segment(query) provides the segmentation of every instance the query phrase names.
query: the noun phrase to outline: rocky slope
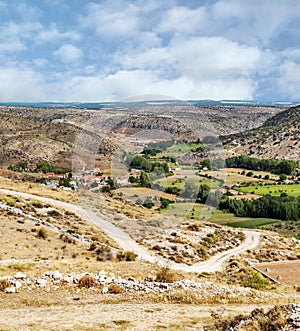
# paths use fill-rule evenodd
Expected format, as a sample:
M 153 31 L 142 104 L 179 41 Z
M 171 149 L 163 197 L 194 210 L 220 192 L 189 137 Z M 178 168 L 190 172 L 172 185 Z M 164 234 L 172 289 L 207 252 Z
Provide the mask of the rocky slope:
M 109 154 L 115 147 L 113 142 L 102 139 L 94 133 L 84 130 L 70 123 L 52 122 L 26 118 L 6 112 L 0 112 L 0 165 L 16 164 L 17 162 L 24 161 L 34 163 L 45 161 L 63 167 L 72 167 L 74 147 L 78 153 L 85 153 L 90 154 L 90 149 L 93 148 L 93 153 L 98 153 Z
M 296 106 L 282 112 L 267 120 L 261 127 L 245 132 L 225 137 L 223 137 L 223 141 L 224 147 L 228 149 L 227 154 L 229 156 L 240 154 L 245 154 L 251 156 L 263 158 L 288 159 L 298 161 L 300 160 L 300 145 L 299 141 L 300 127 L 300 106 Z

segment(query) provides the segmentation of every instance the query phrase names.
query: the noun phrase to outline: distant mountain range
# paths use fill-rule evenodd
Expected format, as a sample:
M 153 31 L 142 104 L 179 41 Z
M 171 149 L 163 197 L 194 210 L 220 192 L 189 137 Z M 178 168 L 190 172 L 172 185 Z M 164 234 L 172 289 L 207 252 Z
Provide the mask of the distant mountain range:
M 18 102 L 14 102 L 0 103 L 0 106 L 34 107 L 35 108 L 62 108 L 85 109 L 103 109 L 107 108 L 111 109 L 128 108 L 144 106 L 151 105 L 186 105 L 186 104 L 198 106 L 203 106 L 240 105 L 250 106 L 269 107 L 289 107 L 299 104 L 295 102 L 277 101 L 265 101 L 221 100 L 218 101 L 214 100 L 150 100 L 141 101 L 139 100 L 135 101 L 133 97 L 129 103 L 129 101 L 109 102 L 31 102 L 26 103 Z
M 272 158 L 300 160 L 300 106 L 289 107 L 285 104 L 273 103 L 263 107 L 255 102 L 251 105 L 238 103 L 234 104 L 221 101 L 212 105 L 210 100 L 195 102 L 193 106 L 186 107 L 186 103 L 171 100 L 146 102 L 119 103 L 97 103 L 81 104 L 75 103 L 61 104 L 53 103 L 51 108 L 48 103 L 28 104 L 20 106 L 14 104 L 0 105 L 0 165 L 6 165 L 22 161 L 36 162 L 46 160 L 54 164 L 62 166 L 71 166 L 74 148 L 77 138 L 83 131 L 87 133 L 84 139 L 98 143 L 99 135 L 111 132 L 122 135 L 127 135 L 143 130 L 160 130 L 193 140 L 201 124 L 207 132 L 212 128 L 216 135 L 220 135 L 228 155 L 246 154 L 263 158 Z M 117 147 L 110 141 L 102 141 L 98 150 L 107 155 Z M 86 109 L 80 107 L 84 105 L 92 108 Z M 102 111 L 98 111 L 101 104 L 103 106 Z

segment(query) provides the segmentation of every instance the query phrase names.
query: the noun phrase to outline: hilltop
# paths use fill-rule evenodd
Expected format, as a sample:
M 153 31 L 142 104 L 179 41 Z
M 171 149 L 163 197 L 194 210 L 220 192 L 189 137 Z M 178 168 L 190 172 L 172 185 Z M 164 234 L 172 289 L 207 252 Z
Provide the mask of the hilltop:
M 263 125 L 258 128 L 225 137 L 222 137 L 223 143 L 228 150 L 227 154 L 230 156 L 234 155 L 243 154 L 256 157 L 263 158 L 288 159 L 298 161 L 300 158 L 299 137 L 300 131 L 300 105 L 286 110 L 268 119 Z

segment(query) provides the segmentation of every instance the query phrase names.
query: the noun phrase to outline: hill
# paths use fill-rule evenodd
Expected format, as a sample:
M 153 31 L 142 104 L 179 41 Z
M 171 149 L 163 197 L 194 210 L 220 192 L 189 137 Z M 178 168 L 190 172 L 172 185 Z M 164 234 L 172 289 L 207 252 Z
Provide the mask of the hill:
M 27 162 L 36 163 L 42 161 L 46 161 L 52 164 L 67 168 L 72 166 L 73 153 L 75 146 L 82 154 L 88 146 L 96 146 L 96 152 L 106 154 L 110 152 L 116 146 L 111 142 L 105 141 L 95 134 L 80 128 L 70 123 L 54 122 L 48 122 L 41 120 L 31 119 L 4 112 L 0 112 L 0 164 L 5 166 L 23 161 Z M 80 134 L 80 142 L 81 146 L 78 146 L 78 138 Z
M 300 119 L 300 106 L 294 106 L 296 107 L 292 107 L 266 120 L 263 126 L 267 126 L 265 127 L 271 126 L 275 126 L 283 124 L 292 120 L 299 121 Z
M 227 148 L 227 155 L 230 156 L 243 154 L 256 157 L 263 158 L 288 159 L 298 161 L 300 158 L 300 146 L 299 142 L 300 126 L 300 106 L 296 106 L 288 109 L 268 119 L 263 125 L 258 128 L 250 130 L 246 132 L 236 134 L 224 137 L 222 139 L 224 147 Z

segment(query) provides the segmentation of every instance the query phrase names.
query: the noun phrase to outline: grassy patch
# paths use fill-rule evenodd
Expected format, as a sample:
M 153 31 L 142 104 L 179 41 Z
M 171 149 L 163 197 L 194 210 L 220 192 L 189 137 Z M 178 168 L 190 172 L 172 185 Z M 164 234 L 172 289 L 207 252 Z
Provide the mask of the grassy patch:
M 283 193 L 287 193 L 289 196 L 293 196 L 296 197 L 300 195 L 300 185 L 298 184 L 293 184 L 289 185 L 283 184 L 279 184 L 277 185 L 273 185 L 261 186 L 257 185 L 245 187 L 242 187 L 238 188 L 238 190 L 246 193 L 250 193 L 254 192 L 256 194 L 260 195 L 264 195 L 269 194 L 275 196 L 280 196 L 282 192 Z
M 266 225 L 274 223 L 275 223 L 279 220 L 264 218 L 255 218 L 251 219 L 247 219 L 240 221 L 232 222 L 228 222 L 226 225 L 233 227 L 240 228 L 257 228 Z

